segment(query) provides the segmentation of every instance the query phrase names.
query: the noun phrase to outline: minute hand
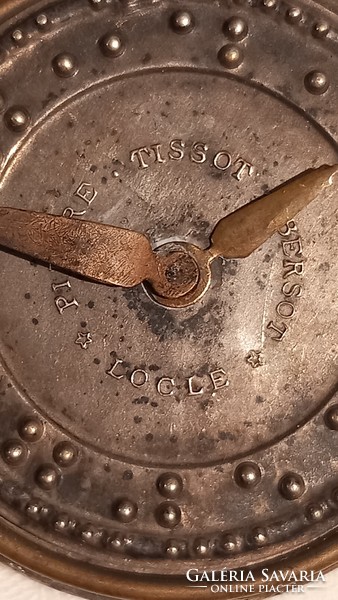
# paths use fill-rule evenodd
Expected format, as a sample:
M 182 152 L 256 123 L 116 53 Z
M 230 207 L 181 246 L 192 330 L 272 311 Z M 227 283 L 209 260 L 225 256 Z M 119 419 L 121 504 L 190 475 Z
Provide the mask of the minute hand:
M 308 170 L 267 195 L 246 205 L 219 221 L 214 230 L 211 237 L 211 245 L 208 251 L 212 259 L 221 256 L 225 258 L 243 258 L 247 257 L 290 220 L 295 218 L 297 214 L 316 198 L 323 189 L 333 184 L 333 177 L 338 171 L 338 165 L 332 166 L 325 165 L 317 169 Z

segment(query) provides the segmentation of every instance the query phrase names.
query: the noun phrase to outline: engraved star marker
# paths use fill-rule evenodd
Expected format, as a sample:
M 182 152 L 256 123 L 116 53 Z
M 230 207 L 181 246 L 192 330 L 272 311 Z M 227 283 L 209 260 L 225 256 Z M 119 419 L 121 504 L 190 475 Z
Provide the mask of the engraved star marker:
M 262 351 L 263 350 L 255 351 L 257 350 L 252 350 L 247 354 L 246 358 L 246 362 L 253 368 L 257 368 L 260 367 L 264 365 L 264 355 Z
M 89 346 L 93 341 L 92 337 L 90 332 L 85 333 L 81 332 L 78 332 L 78 336 L 75 342 L 75 344 L 80 345 L 82 349 L 88 349 Z

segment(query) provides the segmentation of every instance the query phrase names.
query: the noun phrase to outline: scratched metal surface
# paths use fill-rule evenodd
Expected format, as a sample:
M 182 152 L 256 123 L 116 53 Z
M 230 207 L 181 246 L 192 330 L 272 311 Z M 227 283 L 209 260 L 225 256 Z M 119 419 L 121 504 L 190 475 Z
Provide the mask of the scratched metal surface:
M 336 528 L 338 519 L 337 382 L 337 193 L 328 191 L 245 261 L 217 261 L 210 290 L 194 305 L 175 311 L 159 306 L 142 287 L 127 291 L 85 281 L 7 253 L 1 253 L 0 325 L 1 381 L 1 514 L 28 538 L 34 534 L 42 547 L 100 566 L 143 574 L 181 575 L 193 562 L 216 566 L 253 566 L 305 547 Z M 204 247 L 218 219 L 308 168 L 337 161 L 337 18 L 326 13 L 328 31 L 322 24 L 322 15 L 313 2 L 299 2 L 299 12 L 286 2 L 277 10 L 253 3 L 186 1 L 195 24 L 183 36 L 180 23 L 172 20 L 177 3 L 166 1 L 110 3 L 99 10 L 90 2 L 56 2 L 39 12 L 27 9 L 21 21 L 2 24 L 1 39 L 5 57 L 0 66 L 3 113 L 1 120 L 1 204 L 101 221 L 147 233 L 154 245 L 183 240 Z M 228 20 L 236 15 L 243 33 L 233 33 Z

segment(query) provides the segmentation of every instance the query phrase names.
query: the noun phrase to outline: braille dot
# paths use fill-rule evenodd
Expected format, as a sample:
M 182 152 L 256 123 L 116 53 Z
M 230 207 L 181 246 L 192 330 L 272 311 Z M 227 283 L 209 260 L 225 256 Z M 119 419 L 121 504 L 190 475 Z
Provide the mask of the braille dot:
M 75 531 L 76 530 L 78 526 L 78 522 L 74 519 L 70 519 L 68 524 L 68 528 L 73 531 Z
M 83 529 L 81 533 L 81 539 L 86 543 L 90 545 L 95 546 L 99 544 L 102 538 L 102 532 L 98 530 L 90 525 L 89 525 Z
M 36 475 L 36 482 L 42 489 L 49 490 L 53 488 L 57 485 L 59 480 L 59 476 L 57 470 L 51 465 L 43 465 L 37 470 Z
M 59 532 L 63 532 L 67 530 L 69 525 L 69 519 L 67 515 L 60 515 L 54 522 L 54 526 L 55 530 Z
M 71 466 L 75 462 L 77 457 L 77 453 L 73 445 L 66 441 L 64 441 L 56 445 L 53 452 L 53 457 L 55 461 L 58 465 L 62 467 L 66 467 Z
M 326 424 L 331 430 L 338 431 L 338 405 L 336 404 L 328 408 L 328 410 L 326 411 L 324 419 Z
M 29 517 L 32 518 L 36 519 L 39 518 L 40 512 L 40 507 L 38 504 L 34 503 L 29 503 L 26 507 L 26 512 Z
M 156 519 L 160 526 L 167 528 L 174 528 L 180 523 L 181 519 L 181 511 L 178 505 L 174 503 L 170 502 L 164 502 L 157 507 L 156 514 Z
M 191 32 L 193 29 L 195 24 L 194 19 L 191 13 L 187 11 L 183 10 L 179 10 L 172 15 L 171 20 L 171 25 L 174 31 L 177 33 L 183 34 Z
M 236 482 L 240 487 L 245 488 L 253 488 L 258 484 L 261 479 L 261 473 L 260 469 L 258 465 L 252 462 L 245 462 L 237 466 L 234 476 Z
M 194 550 L 196 555 L 200 558 L 204 558 L 210 556 L 211 552 L 211 546 L 209 541 L 204 539 L 197 539 L 194 543 Z
M 5 115 L 5 121 L 8 128 L 16 132 L 22 132 L 29 126 L 30 118 L 28 113 L 25 108 L 19 107 L 13 107 L 8 109 Z
M 248 26 L 246 22 L 240 17 L 234 16 L 225 22 L 224 27 L 224 33 L 231 39 L 237 41 L 241 41 L 247 36 L 248 32 Z
M 47 518 L 51 514 L 52 510 L 49 506 L 46 506 L 44 505 L 40 507 L 40 517 L 43 518 Z
M 220 64 L 228 69 L 234 69 L 239 67 L 243 60 L 243 54 L 240 48 L 234 45 L 229 44 L 224 46 L 219 50 L 218 57 Z
M 2 451 L 3 458 L 6 463 L 10 465 L 15 466 L 20 464 L 24 461 L 27 456 L 27 452 L 26 448 L 23 443 L 19 440 L 8 440 L 4 445 Z
M 113 551 L 119 552 L 124 551 L 127 547 L 132 545 L 133 543 L 133 538 L 130 536 L 124 536 L 120 534 L 116 534 L 108 538 L 107 542 Z
M 18 45 L 22 45 L 23 44 L 25 40 L 25 36 L 22 30 L 18 29 L 14 31 L 13 31 L 11 36 L 13 41 Z
M 302 17 L 302 12 L 300 8 L 296 7 L 292 7 L 288 9 L 286 15 L 286 19 L 291 23 L 298 23 L 301 21 Z
M 113 514 L 116 519 L 123 523 L 129 523 L 135 519 L 137 515 L 138 509 L 137 505 L 131 500 L 127 498 L 122 498 L 115 503 L 113 507 Z
M 299 474 L 290 472 L 282 477 L 279 483 L 279 490 L 282 496 L 286 499 L 291 501 L 300 498 L 303 494 L 305 490 L 305 484 L 303 478 Z
M 312 71 L 307 74 L 304 81 L 306 89 L 312 94 L 319 95 L 324 94 L 328 90 L 329 86 L 329 82 L 327 77 L 325 73 L 318 71 Z
M 35 21 L 37 26 L 42 29 L 46 27 L 48 24 L 48 17 L 44 14 L 39 14 L 36 18 L 36 20 Z
M 175 498 L 181 494 L 183 488 L 183 484 L 182 480 L 180 476 L 174 473 L 165 473 L 159 477 L 157 481 L 157 487 L 160 494 L 166 498 L 171 499 Z
M 178 541 L 174 540 L 170 540 L 167 542 L 166 549 L 166 555 L 170 558 L 175 559 L 179 557 L 181 553 L 181 545 Z
M 75 58 L 72 54 L 66 53 L 60 53 L 53 59 L 52 64 L 54 72 L 60 77 L 65 78 L 73 77 L 78 71 L 77 62 Z
M 116 536 L 109 538 L 108 543 L 112 548 L 115 551 L 121 551 L 125 545 L 122 536 L 116 535 L 118 536 Z
M 251 536 L 251 540 L 254 545 L 258 547 L 261 547 L 265 545 L 268 541 L 268 536 L 266 530 L 262 528 L 257 528 L 252 531 Z
M 108 57 L 115 58 L 121 55 L 125 51 L 125 46 L 120 36 L 116 33 L 108 33 L 100 39 L 100 48 L 104 55 Z
M 23 420 L 20 424 L 18 430 L 19 434 L 21 438 L 28 442 L 33 442 L 38 441 L 41 437 L 43 432 L 43 428 L 42 423 L 33 417 L 28 417 Z
M 264 8 L 273 9 L 275 9 L 277 6 L 277 0 L 262 0 L 262 4 Z
M 330 30 L 330 29 L 329 25 L 325 22 L 318 22 L 314 24 L 312 31 L 314 37 L 319 38 L 325 38 L 328 34 Z
M 309 520 L 313 522 L 316 522 L 321 521 L 324 515 L 324 511 L 322 505 L 313 504 L 309 506 L 308 506 L 306 511 L 306 515 Z
M 241 539 L 232 534 L 226 534 L 221 538 L 220 543 L 221 550 L 227 554 L 233 554 L 237 552 L 241 549 Z

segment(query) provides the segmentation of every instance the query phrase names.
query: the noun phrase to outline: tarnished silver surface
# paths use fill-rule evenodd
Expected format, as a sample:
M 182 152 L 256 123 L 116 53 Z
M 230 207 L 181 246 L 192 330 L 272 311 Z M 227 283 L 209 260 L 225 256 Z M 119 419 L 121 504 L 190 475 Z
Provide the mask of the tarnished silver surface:
M 182 577 L 187 568 L 249 567 L 290 556 L 335 530 L 338 522 L 337 261 L 337 192 L 333 186 L 246 260 L 215 260 L 210 289 L 195 305 L 179 309 L 162 308 L 142 285 L 132 290 L 104 287 L 1 251 L 0 324 L 1 373 L 0 378 L 1 514 L 26 541 L 35 537 L 42 551 L 88 563 L 87 591 L 104 593 L 94 578 L 99 569 L 144 575 Z M 276 1 L 186 0 L 183 14 L 178 12 L 182 3 L 171 1 L 78 1 L 34 3 L 1 24 L 0 102 L 1 206 L 12 206 L 97 221 L 146 233 L 155 248 L 172 241 L 206 247 L 218 219 L 307 169 L 337 162 L 337 126 L 338 20 L 329 3 Z M 75 579 L 66 586 L 82 587 Z

